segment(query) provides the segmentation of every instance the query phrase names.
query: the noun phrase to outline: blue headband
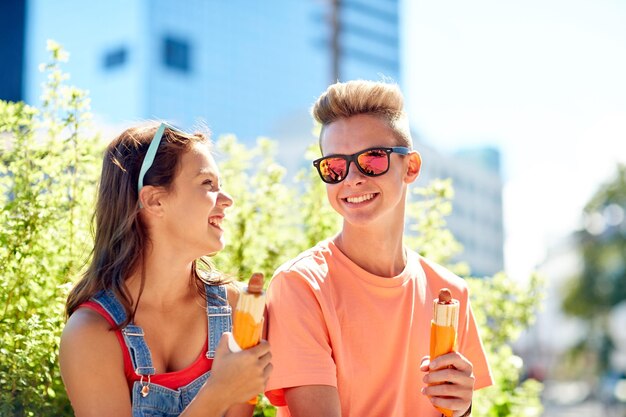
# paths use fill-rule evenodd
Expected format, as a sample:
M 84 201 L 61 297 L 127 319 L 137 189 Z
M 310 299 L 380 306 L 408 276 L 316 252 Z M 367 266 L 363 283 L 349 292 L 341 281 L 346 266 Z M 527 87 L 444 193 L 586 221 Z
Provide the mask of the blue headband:
M 161 123 L 159 127 L 155 133 L 151 141 L 148 149 L 142 163 L 138 179 L 138 195 L 144 185 L 143 182 L 146 173 L 152 165 L 154 161 L 158 148 L 161 142 L 164 131 L 166 127 L 166 123 Z

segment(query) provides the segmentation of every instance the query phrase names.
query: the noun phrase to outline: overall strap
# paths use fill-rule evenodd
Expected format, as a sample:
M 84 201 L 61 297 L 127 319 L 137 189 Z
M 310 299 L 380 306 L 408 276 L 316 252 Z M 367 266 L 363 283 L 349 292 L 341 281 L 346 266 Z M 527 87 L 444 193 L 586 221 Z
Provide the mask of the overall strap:
M 226 289 L 226 285 L 211 285 L 205 284 L 205 288 L 207 301 L 208 331 L 208 347 L 206 355 L 207 358 L 214 358 L 216 347 L 223 333 L 232 331 L 232 312 L 231 308 L 228 304 Z
M 126 318 L 126 314 L 125 310 L 123 306 L 119 301 L 111 290 L 102 290 L 97 293 L 91 300 L 101 305 L 109 314 L 118 326 L 120 323 L 124 322 Z
M 155 369 L 153 366 L 150 351 L 145 341 L 143 329 L 139 326 L 133 324 L 129 324 L 121 331 L 130 354 L 131 361 L 136 374 L 142 376 L 155 375 Z M 118 325 L 126 320 L 126 314 L 124 308 L 120 301 L 117 299 L 112 291 L 111 290 L 101 291 L 92 299 L 101 305 L 111 316 Z

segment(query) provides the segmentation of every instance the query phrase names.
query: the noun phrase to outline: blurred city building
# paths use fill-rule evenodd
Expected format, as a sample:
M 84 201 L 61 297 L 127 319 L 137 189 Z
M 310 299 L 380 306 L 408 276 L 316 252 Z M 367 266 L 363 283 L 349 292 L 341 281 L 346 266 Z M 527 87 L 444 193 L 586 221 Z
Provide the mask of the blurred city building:
M 72 75 L 71 84 L 89 90 L 94 114 L 101 125 L 120 127 L 140 120 L 165 119 L 183 128 L 208 127 L 216 135 L 234 133 L 243 143 L 250 143 L 260 136 L 270 137 L 280 143 L 278 159 L 292 172 L 308 163 L 303 157 L 305 148 L 315 141 L 309 109 L 315 99 L 331 82 L 354 79 L 393 80 L 402 85 L 402 55 L 400 47 L 401 5 L 400 0 L 278 0 L 271 2 L 196 0 L 150 0 L 91 2 L 76 0 L 27 0 L 26 5 L 26 36 L 24 73 L 24 99 L 29 103 L 38 104 L 42 77 L 37 64 L 47 61 L 46 39 L 54 39 L 70 52 L 70 62 L 63 68 Z M 448 156 L 419 143 L 425 162 L 420 185 L 433 178 L 453 176 L 455 191 L 454 213 L 449 222 L 452 231 L 466 249 L 460 259 L 467 261 L 475 275 L 490 275 L 503 269 L 502 181 L 497 150 L 489 149 Z
M 612 349 L 609 360 L 609 369 L 604 375 L 597 375 L 591 370 L 595 367 L 596 355 L 601 349 L 601 329 L 591 327 L 581 319 L 565 315 L 562 307 L 565 296 L 573 280 L 579 276 L 584 267 L 581 253 L 580 232 L 571 234 L 552 245 L 543 261 L 537 268 L 537 273 L 545 278 L 545 300 L 537 313 L 536 321 L 520 338 L 515 345 L 515 350 L 524 360 L 528 376 L 545 382 L 544 401 L 550 406 L 571 407 L 585 402 L 588 406 L 598 400 L 603 406 L 604 414 L 588 414 L 592 415 L 610 415 L 623 416 L 626 409 L 626 300 L 618 304 L 610 311 L 607 329 L 612 342 Z M 599 234 L 626 233 L 626 222 L 622 216 L 620 222 L 612 227 L 602 230 Z M 573 351 L 583 355 L 581 361 L 571 361 Z M 585 352 L 583 348 L 584 342 L 597 352 Z M 606 407 L 618 409 L 614 414 L 609 414 Z M 581 373 L 577 380 L 570 380 L 574 373 Z M 583 369 L 571 369 L 577 366 Z
M 26 0 L 12 0 L 3 2 L 0 6 L 0 55 L 3 59 L 3 63 L 0 69 L 0 99 L 12 101 L 19 101 L 24 99 L 23 88 L 25 44 L 26 4 Z
M 463 251 L 456 259 L 468 262 L 473 276 L 479 277 L 493 274 L 503 270 L 503 246 L 504 238 L 502 204 L 502 177 L 500 169 L 500 154 L 496 148 L 486 148 L 467 150 L 450 155 L 441 153 L 424 143 L 417 143 L 416 147 L 422 155 L 423 165 L 419 180 L 419 184 L 427 184 L 435 178 L 451 178 L 454 190 L 453 211 L 447 221 L 456 238 L 463 246 Z
M 164 117 L 185 129 L 204 122 L 216 133 L 235 133 L 242 141 L 264 136 L 298 142 L 311 140 L 310 106 L 315 97 L 334 79 L 378 79 L 383 74 L 397 81 L 399 77 L 398 24 L 398 1 L 381 0 L 332 2 L 323 0 L 258 2 L 240 0 L 222 1 L 190 0 L 182 2 L 173 0 L 151 0 L 92 2 L 73 0 L 46 1 L 30 0 L 28 4 L 28 31 L 26 100 L 36 101 L 42 77 L 36 65 L 46 59 L 45 40 L 52 37 L 73 54 L 67 67 L 75 84 L 89 87 L 95 113 L 102 116 L 105 123 Z M 301 136 L 293 139 L 294 132 Z
M 568 351 L 578 344 L 586 336 L 584 323 L 578 319 L 567 316 L 562 310 L 562 306 L 568 281 L 578 274 L 582 267 L 582 260 L 578 252 L 575 235 L 570 235 L 552 246 L 549 250 L 545 259 L 537 268 L 537 273 L 545 278 L 545 300 L 537 314 L 536 321 L 520 339 L 516 345 L 519 354 L 523 357 L 529 372 L 529 376 L 541 380 L 554 377 L 563 370 L 560 366 Z

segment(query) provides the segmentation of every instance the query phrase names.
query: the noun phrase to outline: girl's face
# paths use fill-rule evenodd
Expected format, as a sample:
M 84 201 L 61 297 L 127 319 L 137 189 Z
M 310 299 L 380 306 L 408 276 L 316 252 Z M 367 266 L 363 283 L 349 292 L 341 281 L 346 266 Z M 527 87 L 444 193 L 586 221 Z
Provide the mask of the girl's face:
M 221 226 L 225 215 L 225 209 L 233 204 L 232 198 L 220 188 L 220 181 L 218 167 L 209 150 L 208 146 L 203 144 L 195 144 L 192 149 L 183 154 L 171 188 L 162 201 L 164 205 L 164 226 L 165 237 L 181 253 L 189 253 L 191 259 L 217 252 L 224 248 L 223 230 Z

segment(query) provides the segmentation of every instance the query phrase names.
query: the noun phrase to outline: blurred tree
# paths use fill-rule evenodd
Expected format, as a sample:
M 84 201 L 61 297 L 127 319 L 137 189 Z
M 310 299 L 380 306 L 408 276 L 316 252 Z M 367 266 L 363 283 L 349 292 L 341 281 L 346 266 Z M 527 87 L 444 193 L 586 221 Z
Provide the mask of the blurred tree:
M 535 314 L 543 299 L 543 281 L 538 275 L 533 274 L 526 285 L 513 281 L 504 272 L 491 277 L 477 278 L 471 277 L 468 265 L 464 263 L 451 264 L 451 260 L 463 249 L 447 227 L 446 217 L 452 212 L 452 200 L 454 196 L 451 180 L 436 180 L 424 187 L 413 188 L 414 197 L 409 204 L 407 212 L 409 227 L 406 237 L 406 244 L 425 256 L 442 264 L 461 276 L 465 276 L 470 288 L 470 298 L 477 323 L 492 372 L 494 384 L 475 393 L 472 417 L 505 417 L 514 416 L 539 417 L 543 410 L 540 399 L 542 383 L 531 379 L 522 380 L 524 366 L 523 359 L 514 354 L 511 344 L 534 322 Z
M 608 319 L 613 307 L 626 300 L 626 165 L 618 165 L 614 178 L 599 188 L 584 208 L 585 229 L 578 232 L 578 247 L 583 263 L 581 272 L 569 282 L 563 304 L 564 312 L 582 319 L 587 323 L 589 337 L 584 338 L 577 348 L 579 352 L 596 352 L 598 356 L 597 360 L 598 372 L 606 371 L 609 367 L 609 360 L 613 345 L 608 328 Z
M 249 148 L 238 142 L 234 135 L 220 137 L 217 142 L 217 154 L 225 157 L 219 161 L 220 172 L 223 179 L 224 187 L 234 199 L 234 205 L 229 210 L 228 221 L 225 223 L 227 246 L 214 257 L 215 265 L 223 272 L 234 275 L 240 279 L 247 280 L 253 272 L 262 272 L 266 278 L 271 276 L 276 265 L 294 255 L 300 245 L 293 243 L 302 241 L 301 234 L 298 229 L 298 220 L 293 214 L 293 203 L 296 199 L 296 192 L 284 183 L 285 169 L 274 161 L 277 143 L 265 138 L 259 138 L 255 147 Z
M 0 416 L 67 415 L 71 413 L 57 366 L 57 357 L 59 338 L 64 319 L 64 306 L 68 285 L 87 257 L 91 245 L 89 226 L 96 176 L 95 139 L 85 133 L 89 115 L 89 102 L 84 92 L 63 84 L 68 77 L 60 69 L 60 63 L 68 56 L 58 44 L 49 41 L 50 62 L 41 66 L 48 76 L 43 92 L 43 104 L 40 111 L 23 103 L 0 102 L 0 266 L 0 403 Z

